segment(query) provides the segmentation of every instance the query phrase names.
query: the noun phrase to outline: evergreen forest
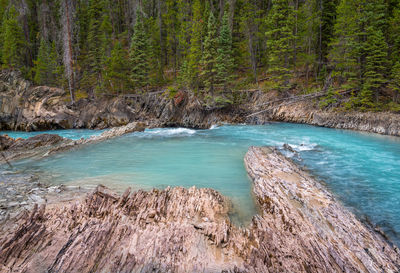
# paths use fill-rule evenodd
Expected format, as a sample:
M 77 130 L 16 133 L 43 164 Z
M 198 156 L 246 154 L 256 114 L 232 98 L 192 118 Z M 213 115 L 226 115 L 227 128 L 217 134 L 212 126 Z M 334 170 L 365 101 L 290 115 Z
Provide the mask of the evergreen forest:
M 67 91 L 66 97 L 73 103 L 80 98 L 106 95 L 133 94 L 168 89 L 172 95 L 179 90 L 187 90 L 196 94 L 219 98 L 222 93 L 255 89 L 275 93 L 280 96 L 318 92 L 325 90 L 327 94 L 320 102 L 321 107 L 342 107 L 346 109 L 400 111 L 400 0 L 169 0 L 0 0 L 0 64 L 3 69 L 20 71 L 24 77 L 38 85 L 45 85 L 63 88 Z M 341 100 L 345 93 L 347 100 Z

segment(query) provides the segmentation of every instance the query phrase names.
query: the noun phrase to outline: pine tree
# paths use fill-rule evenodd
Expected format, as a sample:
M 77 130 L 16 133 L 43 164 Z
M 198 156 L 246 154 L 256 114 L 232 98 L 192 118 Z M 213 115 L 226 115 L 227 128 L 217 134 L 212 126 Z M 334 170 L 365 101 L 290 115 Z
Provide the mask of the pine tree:
M 215 18 L 213 12 L 210 12 L 208 21 L 207 34 L 204 41 L 204 48 L 202 58 L 202 73 L 201 75 L 207 89 L 213 94 L 214 90 L 214 86 L 216 79 L 216 62 L 218 41 L 217 38 L 217 28 Z
M 102 51 L 103 48 L 101 27 L 102 19 L 102 8 L 101 1 L 95 0 L 91 0 L 89 3 L 89 8 L 88 12 L 89 16 L 89 21 L 87 41 L 87 57 L 84 62 L 85 76 L 83 81 L 81 85 L 89 91 L 93 85 L 97 90 L 101 85 L 101 78 L 102 66 L 104 58 L 104 54 Z
M 119 41 L 117 41 L 112 49 L 111 56 L 108 60 L 107 64 L 107 68 L 105 71 L 105 75 L 104 79 L 106 88 L 108 88 L 114 93 L 118 93 L 125 92 L 129 87 L 129 81 L 130 83 L 129 74 L 129 66 L 126 60 L 128 56 L 126 52 Z
M 268 31 L 266 32 L 267 38 L 267 45 L 269 57 L 269 69 L 268 71 L 276 82 L 278 90 L 281 90 L 287 88 L 289 83 L 289 79 L 291 75 L 293 47 L 292 45 L 295 37 L 293 33 L 294 13 L 293 7 L 291 7 L 288 0 L 272 0 L 272 7 L 267 18 Z
M 317 45 L 317 51 L 318 71 L 322 70 L 326 66 L 328 62 L 329 46 L 331 42 L 334 37 L 334 28 L 336 20 L 337 11 L 337 7 L 339 0 L 317 0 L 316 7 L 318 11 L 319 22 L 318 26 Z
M 35 84 L 42 85 L 56 85 L 61 74 L 60 67 L 57 61 L 58 57 L 55 45 L 55 43 L 50 44 L 43 38 L 42 38 L 39 49 L 37 58 L 34 62 L 35 66 L 34 66 L 33 70 L 35 74 L 34 79 Z
M 204 25 L 202 14 L 202 6 L 200 0 L 195 0 L 193 4 L 193 17 L 192 21 L 191 34 L 189 54 L 186 68 L 185 69 L 184 76 L 187 80 L 188 85 L 194 88 L 197 88 L 199 84 L 199 68 L 202 56 L 202 41 Z
M 101 45 L 100 52 L 101 62 L 103 65 L 106 60 L 107 60 L 111 53 L 112 43 L 112 27 L 109 16 L 108 14 L 104 13 L 102 19 L 102 21 L 100 27 L 100 39 Z
M 391 73 L 391 78 L 390 87 L 392 88 L 394 92 L 393 100 L 396 104 L 397 103 L 399 102 L 400 86 L 400 60 L 393 65 Z
M 144 22 L 143 15 L 140 10 L 137 13 L 137 18 L 131 43 L 130 51 L 131 73 L 131 79 L 134 87 L 143 87 L 147 85 L 149 81 L 149 58 L 148 60 L 149 52 L 149 47 L 148 38 L 144 26 Z
M 18 13 L 13 5 L 6 14 L 6 18 L 3 23 L 3 35 L 2 54 L 2 61 L 5 66 L 12 69 L 22 69 L 24 65 L 23 55 L 22 53 L 24 49 L 25 42 L 23 31 L 21 26 L 18 21 Z
M 339 84 L 346 84 L 345 88 L 358 88 L 360 85 L 360 67 L 358 59 L 360 52 L 360 46 L 358 41 L 359 33 L 359 28 L 357 20 L 358 15 L 356 11 L 360 10 L 354 1 L 342 0 L 337 9 L 337 19 L 334 28 L 334 38 L 330 46 L 331 50 L 329 54 L 329 58 L 331 63 L 334 67 L 332 76 L 338 79 Z
M 399 36 L 400 30 L 400 3 L 394 8 L 393 13 L 393 15 L 390 20 L 389 25 L 389 39 L 388 39 L 391 46 L 391 54 L 390 58 L 393 62 L 394 65 L 397 61 L 397 60 L 400 55 L 400 34 Z
M 364 78 L 365 83 L 359 97 L 362 107 L 366 108 L 374 106 L 374 100 L 372 99 L 378 100 L 379 92 L 385 83 L 385 75 L 387 68 L 388 63 L 387 60 L 387 45 L 381 30 L 376 30 L 371 25 L 367 30 L 367 37 L 365 49 L 368 54 L 366 57 L 365 69 Z
M 47 42 L 42 37 L 36 61 L 34 63 L 35 65 L 34 70 L 35 74 L 34 79 L 35 84 L 42 85 L 46 84 L 48 80 L 49 76 L 50 52 L 50 48 Z
M 3 37 L 4 32 L 3 25 L 5 24 L 3 24 L 6 19 L 6 14 L 5 12 L 8 5 L 8 0 L 0 0 L 0 65 L 2 62 L 2 51 L 4 38 Z
M 231 81 L 232 77 L 234 62 L 232 55 L 232 36 L 228 20 L 228 12 L 225 12 L 223 18 L 219 36 L 217 55 L 216 64 L 216 69 L 217 73 L 216 77 L 218 82 L 219 83 L 223 84 L 224 88 L 226 88 L 227 84 Z

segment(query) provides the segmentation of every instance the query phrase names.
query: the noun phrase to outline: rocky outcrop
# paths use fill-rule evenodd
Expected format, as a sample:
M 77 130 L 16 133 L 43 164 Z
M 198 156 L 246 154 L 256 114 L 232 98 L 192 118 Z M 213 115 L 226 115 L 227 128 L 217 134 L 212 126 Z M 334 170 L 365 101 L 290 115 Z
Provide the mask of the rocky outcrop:
M 246 155 L 245 164 L 253 183 L 254 195 L 260 208 L 260 214 L 255 216 L 251 225 L 246 230 L 234 227 L 229 218 L 230 202 L 216 191 L 209 189 L 168 188 L 164 190 L 138 191 L 131 193 L 129 189 L 120 197 L 102 186 L 83 200 L 55 205 L 35 207 L 31 212 L 22 213 L 14 220 L 0 226 L 0 272 L 308 272 L 398 272 L 400 268 L 400 255 L 398 249 L 389 244 L 380 234 L 367 227 L 346 210 L 315 180 L 278 152 L 270 148 L 259 148 L 251 147 Z
M 30 82 L 22 79 L 17 72 L 1 71 L 0 76 L 0 130 L 15 130 L 32 131 L 54 129 L 84 128 L 99 129 L 122 126 L 135 121 L 142 121 L 149 122 L 153 126 L 179 126 L 197 128 L 207 128 L 214 124 L 222 121 L 231 122 L 239 121 L 239 115 L 235 109 L 226 108 L 207 112 L 195 96 L 181 91 L 176 99 L 170 98 L 162 92 L 149 93 L 139 96 L 100 97 L 96 99 L 81 99 L 74 105 L 69 105 L 65 90 L 43 86 L 33 87 Z
M 298 123 L 302 123 L 319 126 L 332 128 L 356 130 L 382 134 L 387 135 L 400 136 L 400 115 L 386 112 L 375 113 L 373 112 L 344 112 L 328 110 L 330 111 L 323 111 L 315 107 L 311 103 L 303 102 L 299 102 L 299 103 L 278 107 L 270 111 L 263 116 L 262 120 L 266 121 L 271 120 Z
M 50 155 L 62 151 L 73 149 L 85 145 L 100 142 L 115 137 L 121 136 L 125 134 L 137 131 L 143 131 L 146 126 L 144 123 L 137 122 L 133 122 L 124 126 L 112 128 L 113 129 L 108 130 L 97 136 L 93 136 L 87 139 L 71 140 L 55 134 L 42 134 L 26 139 L 13 139 L 7 136 L 0 136 L 0 142 L 2 146 L 2 157 L 0 157 L 0 163 L 4 163 L 6 161 L 10 161 L 32 157 L 41 157 Z
M 34 208 L 31 212 L 20 215 L 17 223 L 18 229 L 13 232 L 3 228 L 0 237 L 0 272 L 160 272 L 238 272 L 243 266 L 243 261 L 235 247 L 229 219 L 227 215 L 230 203 L 222 196 L 211 189 L 177 188 L 146 192 L 140 191 L 132 193 L 128 190 L 120 197 L 104 188 L 100 187 L 79 204 L 69 204 L 65 206 L 48 208 L 44 206 Z
M 179 91 L 174 98 L 170 98 L 168 92 L 157 91 L 138 96 L 99 97 L 93 100 L 82 99 L 72 106 L 68 102 L 65 90 L 43 86 L 35 87 L 29 82 L 22 79 L 17 72 L 1 71 L 0 76 L 0 130 L 17 130 L 32 131 L 50 129 L 58 129 L 81 128 L 100 129 L 125 125 L 134 121 L 148 122 L 152 127 L 173 127 L 177 126 L 195 128 L 209 128 L 212 124 L 225 123 L 241 123 L 260 124 L 271 121 L 278 121 L 302 123 L 335 128 L 358 130 L 384 134 L 400 136 L 400 115 L 389 113 L 370 113 L 327 111 L 323 111 L 308 101 L 281 106 L 277 104 L 261 114 L 249 117 L 249 114 L 254 113 L 260 110 L 258 106 L 276 100 L 276 96 L 258 91 L 247 94 L 242 104 L 210 109 L 204 106 L 202 102 L 190 92 Z
M 381 235 L 367 227 L 341 205 L 334 198 L 322 185 L 292 162 L 275 150 L 267 147 L 261 148 L 251 147 L 245 157 L 245 165 L 249 175 L 253 181 L 253 190 L 262 213 L 254 218 L 252 230 L 254 239 L 258 244 L 251 254 L 249 263 L 254 265 L 256 272 L 398 272 L 400 268 L 400 254 L 398 249 L 392 247 Z

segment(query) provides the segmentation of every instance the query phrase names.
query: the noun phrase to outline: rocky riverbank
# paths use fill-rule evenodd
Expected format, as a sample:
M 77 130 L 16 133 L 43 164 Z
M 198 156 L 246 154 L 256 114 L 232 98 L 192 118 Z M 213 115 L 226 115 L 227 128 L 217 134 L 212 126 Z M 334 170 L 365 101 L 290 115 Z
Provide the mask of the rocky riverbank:
M 70 200 L 72 197 L 81 195 L 87 192 L 87 189 L 73 187 L 55 186 L 45 182 L 41 178 L 36 175 L 27 175 L 16 171 L 13 167 L 13 161 L 28 158 L 38 158 L 45 157 L 58 152 L 76 149 L 84 145 L 93 144 L 136 131 L 143 131 L 146 124 L 134 122 L 127 125 L 111 129 L 104 132 L 100 135 L 91 137 L 87 139 L 73 140 L 65 138 L 52 134 L 42 134 L 26 139 L 14 139 L 7 136 L 0 136 L 1 149 L 0 164 L 6 167 L 0 171 L 0 223 L 26 209 L 32 208 L 34 203 L 39 204 L 57 202 L 61 201 L 58 194 L 62 192 L 63 199 Z
M 0 163 L 7 163 L 7 162 L 26 158 L 47 156 L 59 152 L 77 148 L 83 145 L 91 144 L 103 141 L 115 137 L 121 136 L 125 134 L 145 130 L 146 124 L 138 122 L 133 122 L 123 126 L 113 128 L 104 132 L 98 136 L 93 136 L 87 139 L 72 140 L 67 138 L 64 138 L 55 134 L 42 134 L 26 139 L 14 139 L 7 136 L 0 136 L 0 141 L 2 148 L 2 155 L 0 158 Z
M 253 183 L 253 191 L 261 213 L 254 217 L 251 225 L 245 229 L 236 227 L 229 219 L 230 201 L 212 189 L 197 189 L 169 188 L 162 190 L 127 192 L 120 196 L 103 187 L 98 187 L 96 191 L 79 200 L 37 207 L 29 212 L 24 212 L 0 227 L 0 272 L 7 272 L 394 272 L 400 271 L 400 254 L 398 249 L 392 246 L 378 233 L 365 226 L 335 200 L 319 183 L 274 149 L 251 147 L 246 155 L 245 164 Z
M 358 130 L 390 135 L 400 136 L 400 114 L 386 113 L 371 113 L 324 111 L 319 109 L 313 102 L 307 101 L 282 106 L 271 104 L 269 110 L 253 116 L 248 116 L 262 109 L 258 105 L 273 101 L 275 97 L 258 91 L 247 94 L 246 99 L 241 105 L 232 105 L 227 107 L 210 109 L 206 107 L 192 94 L 188 92 L 180 92 L 170 99 L 168 92 L 158 92 L 132 97 L 103 97 L 92 100 L 88 99 L 82 99 L 72 106 L 67 102 L 64 90 L 44 86 L 34 87 L 29 82 L 24 80 L 15 72 L 1 71 L 0 76 L 0 130 L 13 130 L 34 131 L 39 130 L 81 128 L 100 129 L 125 125 L 131 122 L 138 121 L 144 122 L 153 127 L 172 127 L 209 128 L 212 124 L 225 123 L 238 123 L 261 124 L 271 121 L 277 121 L 303 123 L 334 128 Z
M 301 102 L 275 108 L 261 116 L 261 121 L 263 122 L 272 120 L 286 122 L 301 123 L 325 127 L 331 128 L 355 130 L 395 136 L 400 136 L 400 114 L 387 113 L 383 112 L 378 113 L 368 112 L 351 112 L 323 111 L 313 106 L 313 104 L 308 102 Z M 260 122 L 260 119 L 256 120 L 256 122 Z

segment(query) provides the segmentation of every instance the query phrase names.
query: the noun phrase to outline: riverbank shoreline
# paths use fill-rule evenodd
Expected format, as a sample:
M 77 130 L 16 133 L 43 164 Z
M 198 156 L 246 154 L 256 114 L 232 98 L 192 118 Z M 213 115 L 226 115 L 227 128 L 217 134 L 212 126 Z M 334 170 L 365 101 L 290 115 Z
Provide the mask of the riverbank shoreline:
M 317 181 L 273 148 L 251 147 L 245 157 L 244 162 L 252 183 L 253 192 L 260 210 L 248 228 L 238 228 L 229 220 L 230 202 L 226 197 L 211 189 L 183 188 L 179 187 L 148 191 L 139 190 L 132 192 L 128 189 L 124 194 L 119 195 L 101 186 L 85 197 L 56 204 L 36 206 L 30 211 L 18 215 L 11 224 L 0 227 L 0 267 L 2 272 L 65 272 L 138 271 L 147 272 L 152 270 L 180 272 L 259 272 L 333 272 L 340 271 L 363 272 L 397 272 L 400 268 L 400 251 L 386 241 L 380 234 L 367 227 L 348 211 Z
M 272 94 L 259 91 L 249 93 L 243 103 L 236 105 L 228 105 L 224 107 L 208 108 L 195 96 L 191 93 L 182 91 L 170 98 L 167 91 L 163 92 L 156 92 L 135 96 L 127 96 L 103 97 L 92 100 L 82 99 L 72 106 L 65 99 L 65 90 L 43 86 L 32 86 L 30 82 L 20 78 L 16 72 L 2 72 L 0 74 L 0 130 L 38 131 L 56 129 L 102 129 L 122 126 L 132 122 L 144 122 L 149 127 L 181 127 L 199 129 L 209 128 L 213 125 L 222 123 L 237 124 L 263 124 L 273 121 L 301 123 L 324 127 L 372 132 L 385 135 L 400 136 L 400 114 L 381 112 L 351 112 L 319 109 L 314 101 L 302 101 L 285 105 L 281 103 L 269 104 L 275 99 Z M 262 105 L 271 104 L 266 108 Z M 253 115 L 261 110 L 259 114 Z

